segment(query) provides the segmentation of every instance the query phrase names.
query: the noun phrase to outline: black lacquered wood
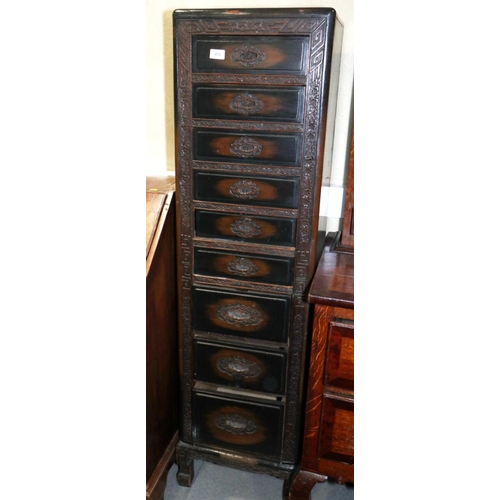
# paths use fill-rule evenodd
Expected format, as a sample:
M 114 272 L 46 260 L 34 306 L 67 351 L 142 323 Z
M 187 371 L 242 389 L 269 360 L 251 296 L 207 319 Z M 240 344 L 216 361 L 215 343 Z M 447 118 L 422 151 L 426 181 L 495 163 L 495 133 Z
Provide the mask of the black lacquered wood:
M 238 204 L 292 208 L 298 208 L 298 178 L 294 177 L 288 178 L 259 177 L 255 176 L 231 176 L 209 172 L 194 172 L 194 199 L 207 201 L 233 203 Z
M 305 74 L 306 70 L 306 53 L 308 49 L 309 38 L 304 36 L 300 37 L 291 36 L 287 37 L 251 36 L 195 36 L 193 40 L 193 73 L 202 72 L 214 72 L 219 71 L 241 73 L 274 73 Z M 214 54 L 214 50 L 219 52 Z
M 293 274 L 293 258 L 282 257 L 266 256 L 245 253 L 236 253 L 198 248 L 194 248 L 194 270 L 195 274 L 248 281 L 280 285 L 291 285 Z
M 281 427 L 283 415 L 283 406 L 259 401 L 248 402 L 233 398 L 200 393 L 194 393 L 194 442 L 219 448 L 242 452 L 246 454 L 268 457 L 279 457 L 281 449 Z
M 329 89 L 330 69 L 336 77 L 340 58 L 331 47 L 341 47 L 341 27 L 332 8 L 208 9 L 174 11 L 176 134 L 176 173 L 178 200 L 178 253 L 182 391 L 182 422 L 178 452 L 179 476 L 185 486 L 192 482 L 191 460 L 195 457 L 258 472 L 267 472 L 284 479 L 283 500 L 287 499 L 294 464 L 298 464 L 308 324 L 308 305 L 305 298 L 323 240 L 323 231 L 318 226 L 328 95 L 337 95 L 336 83 Z M 284 392 L 277 396 L 264 389 L 228 386 L 222 382 L 194 380 L 193 373 L 200 373 L 198 342 L 225 344 L 226 348 L 261 351 L 270 356 L 282 352 L 286 357 Z M 207 422 L 218 399 L 259 415 L 260 410 L 272 436 L 254 444 L 219 439 Z M 255 438 L 255 431 L 245 412 L 239 416 L 218 421 L 232 435 L 243 429 Z M 232 371 L 256 369 L 251 360 L 224 359 L 222 368 Z M 215 396 L 231 390 L 231 396 Z
M 295 242 L 296 220 L 289 218 L 280 218 L 262 217 L 246 215 L 236 215 L 224 213 L 219 213 L 200 210 L 195 210 L 196 236 L 203 237 L 232 240 L 247 242 L 255 242 L 272 245 L 290 246 L 294 246 Z
M 215 119 L 213 118 L 245 120 L 284 121 L 301 122 L 303 118 L 305 87 L 266 88 L 261 86 L 216 86 L 198 85 L 193 87 L 193 117 Z
M 234 293 L 217 289 L 203 289 L 195 287 L 193 291 L 193 326 L 195 330 L 237 336 L 257 340 L 266 340 L 278 342 L 286 342 L 288 329 L 290 302 L 289 297 L 270 296 L 242 293 Z
M 283 133 L 279 134 L 269 133 L 241 133 L 200 129 L 195 129 L 193 133 L 194 159 L 208 161 L 256 164 L 271 164 L 283 166 L 299 166 L 302 140 L 301 133 Z
M 286 352 L 280 351 L 267 351 L 233 346 L 197 340 L 194 346 L 194 354 L 195 358 L 194 375 L 194 380 L 218 384 L 225 386 L 277 394 L 283 394 L 285 387 Z

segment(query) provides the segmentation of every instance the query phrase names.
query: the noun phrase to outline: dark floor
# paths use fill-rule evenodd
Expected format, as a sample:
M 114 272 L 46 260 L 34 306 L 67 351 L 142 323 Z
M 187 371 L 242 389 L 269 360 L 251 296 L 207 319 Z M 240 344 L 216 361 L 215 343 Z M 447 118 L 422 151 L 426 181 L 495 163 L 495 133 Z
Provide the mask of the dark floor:
M 176 480 L 177 464 L 173 465 L 169 472 L 164 500 L 281 500 L 282 494 L 283 480 L 264 474 L 257 474 L 217 465 L 195 459 L 194 464 L 195 477 L 191 487 L 183 487 L 178 485 Z M 354 500 L 354 486 L 339 485 L 333 482 L 328 482 L 315 484 L 309 500 Z

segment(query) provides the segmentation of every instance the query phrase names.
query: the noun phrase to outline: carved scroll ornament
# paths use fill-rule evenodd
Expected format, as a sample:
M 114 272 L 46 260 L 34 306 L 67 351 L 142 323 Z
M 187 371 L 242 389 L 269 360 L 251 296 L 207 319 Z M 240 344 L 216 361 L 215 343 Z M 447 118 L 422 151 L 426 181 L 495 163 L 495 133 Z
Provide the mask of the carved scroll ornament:
M 251 420 L 240 415 L 236 414 L 223 414 L 217 418 L 215 422 L 216 426 L 220 429 L 237 435 L 252 434 L 257 431 L 257 425 Z
M 242 304 L 232 304 L 221 306 L 217 309 L 216 314 L 219 319 L 225 322 L 238 327 L 242 327 L 255 326 L 259 324 L 263 321 L 262 315 L 259 311 Z
M 262 62 L 266 59 L 266 54 L 262 50 L 257 47 L 247 44 L 245 44 L 237 48 L 231 55 L 231 59 L 235 62 L 240 64 L 246 68 L 250 67 L 254 67 Z

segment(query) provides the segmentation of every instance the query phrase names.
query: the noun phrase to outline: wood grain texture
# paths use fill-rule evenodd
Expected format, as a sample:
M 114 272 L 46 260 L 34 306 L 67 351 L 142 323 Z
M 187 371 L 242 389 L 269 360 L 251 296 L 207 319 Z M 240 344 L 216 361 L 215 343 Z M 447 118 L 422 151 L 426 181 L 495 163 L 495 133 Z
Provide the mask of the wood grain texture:
M 354 291 L 352 287 L 354 275 L 354 253 L 337 252 L 331 244 L 334 238 L 330 234 L 314 278 L 309 295 L 309 300 L 314 304 L 312 332 L 302 454 L 300 470 L 292 483 L 291 491 L 293 500 L 307 500 L 315 481 L 315 474 L 323 475 L 334 479 L 340 483 L 354 483 Z

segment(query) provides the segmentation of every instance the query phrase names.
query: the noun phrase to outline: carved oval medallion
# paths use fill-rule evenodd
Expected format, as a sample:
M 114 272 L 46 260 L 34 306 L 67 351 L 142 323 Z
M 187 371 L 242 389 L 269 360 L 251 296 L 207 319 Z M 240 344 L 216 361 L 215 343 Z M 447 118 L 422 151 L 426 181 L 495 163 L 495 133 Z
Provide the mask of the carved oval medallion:
M 217 368 L 222 372 L 227 374 L 240 381 L 248 377 L 255 377 L 259 375 L 261 370 L 256 363 L 247 359 L 237 356 L 232 357 L 222 358 L 217 361 Z
M 216 426 L 220 429 L 231 433 L 240 435 L 249 434 L 254 434 L 257 430 L 257 425 L 251 420 L 240 415 L 236 414 L 224 414 L 219 416 L 215 421 Z
M 249 115 L 254 114 L 262 110 L 264 105 L 262 101 L 248 92 L 246 92 L 237 96 L 230 101 L 230 108 L 240 114 L 245 115 Z
M 231 55 L 231 59 L 245 67 L 252 67 L 258 65 L 266 59 L 266 54 L 262 50 L 257 47 L 246 44 L 237 48 Z
M 256 274 L 258 270 L 257 266 L 252 262 L 248 259 L 244 258 L 236 258 L 228 263 L 227 268 L 228 272 L 235 275 L 240 276 L 252 276 Z
M 244 136 L 238 139 L 230 145 L 230 151 L 235 155 L 242 158 L 251 158 L 256 156 L 261 153 L 263 148 L 261 144 L 252 138 Z
M 216 312 L 217 317 L 224 322 L 240 327 L 256 326 L 263 321 L 262 315 L 259 311 L 242 304 L 232 304 L 219 307 Z
M 252 181 L 248 180 L 240 180 L 232 185 L 229 189 L 230 192 L 233 196 L 244 199 L 251 199 L 256 197 L 260 195 L 260 190 L 258 186 Z
M 239 219 L 232 223 L 230 227 L 231 232 L 241 237 L 252 237 L 256 236 L 260 233 L 261 229 L 260 225 L 250 218 L 246 218 L 242 219 Z

